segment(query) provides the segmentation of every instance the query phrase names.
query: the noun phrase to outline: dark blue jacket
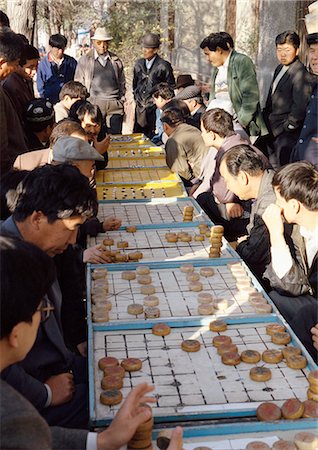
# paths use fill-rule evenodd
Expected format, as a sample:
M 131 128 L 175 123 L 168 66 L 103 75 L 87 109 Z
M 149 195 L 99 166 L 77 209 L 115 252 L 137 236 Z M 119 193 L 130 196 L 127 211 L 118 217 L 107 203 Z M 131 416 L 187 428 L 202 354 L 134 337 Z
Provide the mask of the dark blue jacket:
M 52 104 L 58 103 L 59 99 L 59 93 L 63 85 L 69 81 L 73 80 L 74 78 L 77 62 L 74 58 L 64 54 L 64 59 L 59 68 L 55 62 L 50 62 L 47 55 L 43 58 L 39 64 L 37 74 L 37 87 L 40 97 L 44 98 L 49 99 Z

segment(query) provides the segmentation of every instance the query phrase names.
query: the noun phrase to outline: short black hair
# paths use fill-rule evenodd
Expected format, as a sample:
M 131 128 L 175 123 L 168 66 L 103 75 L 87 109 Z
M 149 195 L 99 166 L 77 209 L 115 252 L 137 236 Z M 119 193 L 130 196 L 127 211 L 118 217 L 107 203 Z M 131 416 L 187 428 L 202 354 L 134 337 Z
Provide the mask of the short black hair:
M 203 49 L 207 47 L 210 51 L 215 51 L 218 47 L 226 51 L 230 50 L 234 47 L 234 43 L 232 37 L 226 32 L 220 32 L 216 33 L 212 33 L 203 39 L 200 45 L 200 48 Z
M 15 192 L 18 185 L 24 178 L 28 175 L 29 171 L 25 170 L 10 169 L 10 170 L 0 178 L 0 219 L 3 220 L 7 219 L 13 212 L 13 206 L 11 203 L 12 196 L 14 199 Z
M 88 218 L 97 215 L 98 205 L 96 195 L 96 191 L 90 187 L 88 178 L 81 174 L 77 168 L 69 164 L 63 164 L 55 166 L 49 164 L 35 169 L 29 173 L 19 185 L 16 191 L 15 207 L 13 213 L 13 219 L 17 222 L 24 222 L 34 211 L 40 211 L 47 217 L 49 224 L 59 219 L 65 219 L 76 216 L 84 216 Z
M 204 112 L 201 117 L 201 120 L 206 131 L 212 131 L 217 134 L 222 138 L 224 138 L 229 135 L 233 134 L 234 130 L 233 123 L 233 118 L 231 114 L 224 110 L 220 108 L 215 108 Z
M 293 199 L 297 200 L 304 205 L 305 208 L 311 211 L 318 211 L 318 170 L 310 162 L 304 161 L 289 164 L 279 169 L 277 173 L 273 176 L 272 184 L 286 201 Z
M 292 45 L 297 50 L 300 46 L 300 40 L 299 35 L 295 32 L 291 30 L 287 30 L 276 37 L 275 42 L 276 45 L 288 44 Z
M 222 157 L 221 162 L 225 162 L 228 171 L 232 176 L 236 177 L 241 170 L 252 176 L 256 176 L 261 174 L 265 169 L 265 165 L 263 160 L 250 146 L 242 144 L 243 145 L 237 145 L 226 151 Z
M 23 46 L 24 45 L 20 37 L 9 28 L 7 27 L 2 27 L 0 30 L 0 57 L 9 62 L 11 62 L 20 59 L 22 54 Z
M 160 119 L 162 123 L 166 123 L 170 126 L 174 128 L 180 124 L 185 122 L 185 119 L 183 114 L 181 110 L 177 108 L 170 108 L 164 110 L 160 117 Z
M 161 82 L 154 87 L 152 96 L 153 95 L 156 98 L 161 97 L 165 100 L 169 100 L 173 98 L 175 96 L 174 91 L 174 90 L 169 84 L 165 82 Z
M 52 48 L 53 47 L 64 50 L 66 48 L 67 44 L 67 38 L 64 36 L 60 34 L 53 34 L 55 35 L 51 35 L 49 39 L 49 44 Z
M 64 84 L 59 94 L 59 98 L 61 102 L 66 95 L 67 95 L 71 98 L 78 98 L 82 100 L 86 100 L 89 96 L 89 95 L 85 86 L 81 83 L 77 81 L 72 80 Z
M 79 100 L 74 103 L 70 109 L 69 113 L 69 117 L 79 122 L 79 123 L 83 121 L 86 113 L 88 114 L 92 121 L 93 122 L 102 125 L 102 121 L 103 119 L 101 111 L 98 105 L 94 105 L 91 103 L 85 100 Z
M 175 111 L 176 111 L 182 115 L 183 119 L 185 123 L 191 116 L 189 108 L 187 104 L 182 100 L 176 98 L 172 98 L 167 104 L 163 106 L 163 112 L 170 111 L 170 110 Z
M 38 59 L 39 61 L 40 57 L 39 52 L 37 48 L 29 44 L 25 44 L 23 47 L 23 49 L 20 61 L 20 66 L 23 66 L 29 60 Z
M 10 22 L 8 17 L 1 9 L 0 11 L 0 27 L 10 27 Z
M 57 123 L 52 132 L 49 139 L 50 141 L 50 147 L 52 148 L 53 146 L 60 137 L 71 136 L 71 134 L 76 133 L 84 138 L 86 138 L 87 135 L 85 131 L 78 122 L 75 121 L 71 119 L 66 118 L 61 120 L 61 121 Z
M 55 268 L 53 260 L 38 247 L 30 243 L 17 238 L 1 235 L 0 238 L 0 257 L 1 261 L 0 268 L 1 277 L 0 292 L 0 300 L 1 308 L 0 321 L 1 325 L 0 334 L 0 338 L 2 339 L 10 334 L 12 330 L 18 323 L 25 322 L 31 323 L 32 317 L 38 308 L 41 301 L 48 291 L 55 278 Z

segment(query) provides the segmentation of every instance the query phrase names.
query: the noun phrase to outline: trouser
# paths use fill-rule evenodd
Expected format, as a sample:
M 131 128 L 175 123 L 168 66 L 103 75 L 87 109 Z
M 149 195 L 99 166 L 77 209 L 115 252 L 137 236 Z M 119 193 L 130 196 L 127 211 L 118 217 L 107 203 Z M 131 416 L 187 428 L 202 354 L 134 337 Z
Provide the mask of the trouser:
M 90 97 L 89 100 L 92 104 L 98 105 L 101 110 L 105 124 L 107 133 L 112 134 L 122 134 L 122 128 L 124 116 L 124 104 L 122 100 L 116 99 L 101 99 L 98 97 Z
M 299 131 L 285 131 L 279 135 L 275 137 L 269 137 L 268 146 L 268 150 L 269 160 L 272 166 L 275 170 L 284 165 L 289 164 L 291 154 L 293 149 L 297 142 L 299 135 Z
M 50 406 L 42 410 L 41 414 L 50 426 L 59 426 L 68 428 L 87 429 L 88 427 L 89 416 L 88 409 L 88 386 L 87 363 L 87 359 L 81 356 L 76 356 L 72 365 L 71 370 L 74 376 L 75 392 L 71 400 L 68 402 L 58 406 Z
M 135 114 L 134 133 L 144 133 L 150 140 L 155 135 L 156 113 L 156 108 L 153 107 L 149 108 L 142 108 L 136 103 Z

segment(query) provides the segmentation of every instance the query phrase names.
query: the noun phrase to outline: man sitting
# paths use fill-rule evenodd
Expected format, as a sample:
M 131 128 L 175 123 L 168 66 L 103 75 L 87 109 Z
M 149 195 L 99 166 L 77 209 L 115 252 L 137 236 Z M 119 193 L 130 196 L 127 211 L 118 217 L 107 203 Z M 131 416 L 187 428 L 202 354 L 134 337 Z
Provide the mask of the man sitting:
M 47 100 L 41 98 L 39 99 L 35 99 L 29 102 L 26 106 L 24 118 L 26 128 L 27 140 L 28 151 L 43 149 L 47 148 L 49 143 L 49 139 L 53 129 L 55 122 L 54 110 L 52 104 Z
M 200 129 L 201 123 L 201 118 L 202 114 L 206 111 L 206 107 L 203 102 L 203 98 L 201 94 L 201 90 L 199 86 L 193 85 L 195 86 L 190 86 L 186 87 L 179 92 L 176 96 L 176 98 L 185 101 L 190 111 L 192 118 L 192 123 L 196 128 Z

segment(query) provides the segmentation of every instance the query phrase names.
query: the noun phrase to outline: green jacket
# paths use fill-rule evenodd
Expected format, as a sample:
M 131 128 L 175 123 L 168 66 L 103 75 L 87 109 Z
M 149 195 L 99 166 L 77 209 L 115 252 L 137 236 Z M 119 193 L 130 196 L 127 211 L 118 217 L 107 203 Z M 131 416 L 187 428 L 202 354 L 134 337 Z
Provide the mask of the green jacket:
M 266 126 L 262 116 L 259 100 L 259 91 L 255 68 L 251 59 L 247 56 L 233 50 L 230 57 L 227 78 L 230 98 L 240 124 L 246 129 L 250 136 L 262 136 L 268 134 Z M 213 67 L 211 77 L 211 85 L 210 100 L 215 99 L 215 79 L 218 71 L 217 67 Z

